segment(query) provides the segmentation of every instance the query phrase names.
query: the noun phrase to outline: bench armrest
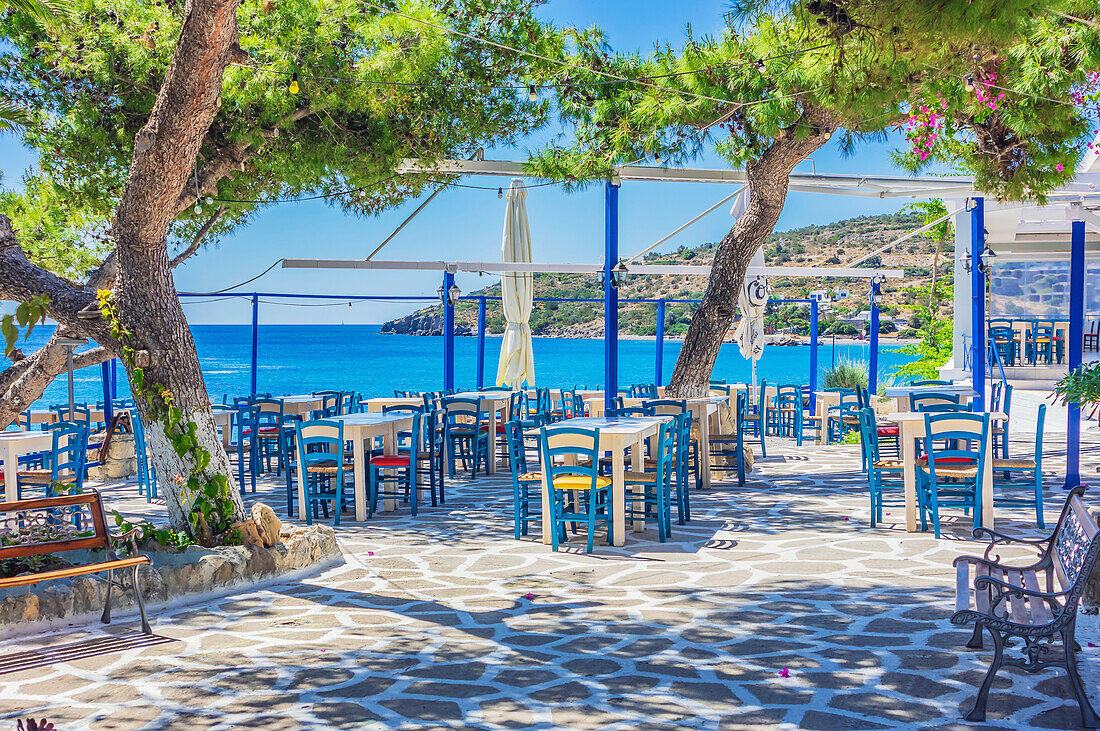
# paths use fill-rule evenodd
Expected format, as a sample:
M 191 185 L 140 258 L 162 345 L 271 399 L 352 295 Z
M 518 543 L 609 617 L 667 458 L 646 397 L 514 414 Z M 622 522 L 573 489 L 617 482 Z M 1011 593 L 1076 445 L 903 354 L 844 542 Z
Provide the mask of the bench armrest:
M 108 538 L 112 543 L 117 542 L 129 542 L 132 556 L 136 556 L 140 553 L 137 546 L 137 541 L 143 537 L 143 532 L 140 526 L 135 526 L 125 533 L 114 533 L 108 527 Z
M 977 527 L 972 534 L 975 538 L 990 537 L 990 542 L 984 552 L 983 557 L 988 562 L 995 561 L 1000 558 L 994 559 L 989 558 L 991 551 L 998 545 L 1009 545 L 1014 543 L 1027 545 L 1047 547 L 1053 539 L 1053 534 L 1043 538 L 1033 539 L 1013 537 L 985 527 Z

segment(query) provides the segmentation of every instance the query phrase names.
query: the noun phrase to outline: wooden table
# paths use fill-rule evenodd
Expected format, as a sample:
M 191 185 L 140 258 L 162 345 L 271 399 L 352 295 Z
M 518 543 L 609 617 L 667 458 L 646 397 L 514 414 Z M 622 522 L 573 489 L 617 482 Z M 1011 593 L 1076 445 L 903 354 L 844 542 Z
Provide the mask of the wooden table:
M 916 495 L 916 447 L 915 440 L 925 438 L 925 417 L 928 412 L 906 412 L 893 412 L 886 417 L 899 425 L 899 439 L 903 469 L 904 493 L 906 517 L 906 530 L 913 533 L 917 530 L 918 511 Z M 994 529 L 993 504 L 993 477 L 991 444 L 987 444 L 983 466 L 982 517 L 981 521 L 983 526 L 990 529 Z M 990 422 L 1007 421 L 1007 415 L 1001 412 L 990 412 Z M 990 430 L 990 443 L 992 438 L 992 431 Z
M 3 457 L 5 478 L 5 502 L 12 502 L 18 500 L 18 460 L 20 456 L 41 452 L 51 451 L 53 444 L 53 431 L 12 431 L 10 432 L 0 432 L 0 453 Z
M 890 387 L 885 390 L 886 396 L 897 400 L 897 412 L 910 412 L 910 395 L 919 395 L 925 393 L 942 393 L 960 396 L 960 403 L 965 404 L 969 403 L 977 394 L 971 385 L 965 384 L 954 384 L 948 385 L 902 386 Z
M 360 405 L 365 406 L 368 412 L 375 413 L 383 412 L 384 408 L 392 406 L 409 406 L 424 407 L 424 401 L 422 397 L 376 397 L 359 401 Z
M 652 417 L 584 417 L 568 420 L 560 425 L 575 428 L 599 429 L 599 452 L 610 451 L 612 460 L 612 492 L 610 509 L 612 513 L 612 544 L 618 546 L 625 545 L 626 520 L 625 499 L 625 467 L 624 450 L 629 449 L 632 471 L 644 471 L 644 441 L 657 434 L 661 424 L 671 418 L 667 416 Z M 542 517 L 542 532 L 544 544 L 552 544 L 552 528 L 548 472 L 543 466 Z M 635 521 L 635 530 L 641 530 L 641 521 Z M 552 430 L 554 425 L 546 428 Z
M 446 398 L 478 399 L 480 408 L 489 411 L 490 454 L 487 463 L 488 474 L 495 474 L 497 470 L 497 457 L 507 436 L 497 428 L 500 421 L 498 414 L 502 411 L 507 415 L 512 391 L 489 391 L 483 392 L 469 391 L 454 394 Z
M 387 455 L 397 454 L 397 431 L 412 430 L 413 415 L 406 413 L 359 413 L 333 417 L 329 420 L 343 422 L 343 438 L 353 443 L 355 511 L 355 521 L 366 521 L 367 505 L 367 472 L 369 464 L 365 442 L 378 437 L 383 438 L 383 453 Z M 308 515 L 305 497 L 305 479 L 302 461 L 298 459 L 299 504 L 300 516 Z M 384 504 L 384 509 L 394 509 L 391 499 Z
M 833 391 L 814 391 L 815 401 L 815 413 L 819 421 L 820 428 L 818 432 L 816 443 L 819 447 L 827 442 L 827 424 L 828 408 L 833 407 L 839 407 L 841 392 Z M 890 393 L 891 389 L 887 389 L 885 397 L 870 394 L 871 405 L 877 414 L 889 407 L 890 400 L 894 398 Z M 905 400 L 906 406 L 904 410 L 908 411 L 908 396 Z M 902 399 L 898 399 L 899 404 Z M 898 409 L 902 410 L 899 405 Z

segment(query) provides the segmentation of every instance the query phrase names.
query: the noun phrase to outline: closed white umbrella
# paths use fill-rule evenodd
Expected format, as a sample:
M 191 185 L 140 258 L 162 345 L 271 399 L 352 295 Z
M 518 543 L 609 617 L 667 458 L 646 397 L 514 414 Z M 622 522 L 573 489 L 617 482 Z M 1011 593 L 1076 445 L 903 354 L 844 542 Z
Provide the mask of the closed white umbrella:
M 496 382 L 500 386 L 507 385 L 515 389 L 523 385 L 535 386 L 532 337 L 529 322 L 531 314 L 534 286 L 532 272 L 501 274 L 501 284 L 503 308 L 507 324 L 502 343 Z M 526 191 L 520 179 L 514 179 L 509 187 L 502 241 L 502 261 L 531 263 L 532 259 L 530 233 L 525 203 Z
M 753 390 L 756 391 L 756 365 L 762 354 L 765 342 L 764 329 L 764 317 L 766 306 L 770 293 L 766 278 L 761 276 L 746 276 L 738 297 L 738 306 L 742 316 L 733 336 L 739 345 L 742 356 L 752 361 L 752 372 Z M 755 253 L 749 267 L 763 267 L 765 261 L 762 247 Z

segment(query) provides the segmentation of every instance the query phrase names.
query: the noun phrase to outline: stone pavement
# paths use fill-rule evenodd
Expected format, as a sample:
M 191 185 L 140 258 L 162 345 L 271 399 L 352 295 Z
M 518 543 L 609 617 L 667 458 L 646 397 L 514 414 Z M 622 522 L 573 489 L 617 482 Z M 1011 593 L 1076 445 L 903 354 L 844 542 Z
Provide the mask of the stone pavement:
M 759 466 L 744 489 L 724 482 L 694 496 L 694 520 L 662 545 L 653 530 L 631 534 L 624 548 L 601 546 L 586 556 L 579 538 L 556 555 L 534 539 L 512 540 L 510 483 L 504 478 L 449 481 L 446 506 L 424 508 L 415 520 L 404 510 L 338 528 L 347 562 L 320 575 L 150 612 L 159 644 L 136 635 L 132 617 L 6 640 L 0 658 L 0 718 L 47 716 L 60 729 L 203 729 L 406 728 L 547 729 L 796 728 L 817 729 L 960 728 L 990 656 L 963 648 L 969 632 L 948 624 L 953 605 L 953 557 L 976 550 L 965 519 L 948 520 L 944 539 L 903 532 L 903 508 L 888 508 L 887 525 L 869 528 L 867 491 L 854 447 L 800 448 L 785 444 Z M 1066 681 L 1056 670 L 1030 677 L 1006 669 L 991 696 L 988 728 L 1075 728 L 1080 721 Z M 146 506 L 131 484 L 108 488 L 108 501 L 129 511 L 164 514 L 161 506 Z M 1052 460 L 1047 494 L 1050 522 L 1061 506 L 1060 465 Z M 1036 533 L 1025 514 L 997 510 L 998 529 Z M 263 482 L 258 496 L 284 515 L 281 479 Z M 1080 655 L 1095 688 L 1096 649 L 1086 647 Z M 1028 435 L 1019 435 L 1018 452 L 1027 450 Z M 1089 452 L 1085 458 L 1091 474 L 1098 460 Z

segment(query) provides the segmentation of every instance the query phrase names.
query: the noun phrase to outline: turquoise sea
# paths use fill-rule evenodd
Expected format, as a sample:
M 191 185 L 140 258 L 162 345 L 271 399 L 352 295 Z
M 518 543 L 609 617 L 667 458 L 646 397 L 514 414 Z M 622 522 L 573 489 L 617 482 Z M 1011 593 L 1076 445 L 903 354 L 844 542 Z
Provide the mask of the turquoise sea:
M 379 325 L 260 325 L 258 349 L 258 390 L 279 395 L 326 389 L 355 390 L 369 396 L 392 394 L 392 390 L 432 390 L 442 388 L 442 338 L 381 334 Z M 248 393 L 252 328 L 247 325 L 194 325 L 192 329 L 210 396 L 218 401 L 224 396 Z M 536 383 L 552 387 L 582 385 L 592 387 L 603 382 L 603 345 L 602 340 L 535 338 Z M 809 346 L 767 347 L 758 365 L 758 376 L 770 382 L 808 383 Z M 619 342 L 619 385 L 654 381 L 656 354 L 654 341 L 632 340 Z M 713 377 L 730 381 L 745 381 L 751 377 L 750 363 L 742 358 L 735 344 L 726 344 L 718 357 Z M 475 386 L 477 340 L 473 337 L 456 338 L 456 386 Z M 831 345 L 827 338 L 819 348 L 819 365 L 822 372 L 838 358 L 867 362 L 868 345 L 857 343 Z M 75 393 L 78 401 L 102 400 L 101 368 L 93 367 L 75 373 Z M 485 381 L 488 385 L 495 377 L 501 338 L 486 337 Z M 909 358 L 884 347 L 880 352 L 879 371 L 884 376 Z M 671 376 L 680 347 L 679 341 L 665 341 L 663 364 L 665 382 Z M 64 377 L 51 384 L 43 399 L 50 404 L 66 401 L 67 387 Z M 25 348 L 27 353 L 46 340 L 49 328 L 36 331 Z M 120 371 L 119 394 L 129 392 Z

